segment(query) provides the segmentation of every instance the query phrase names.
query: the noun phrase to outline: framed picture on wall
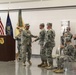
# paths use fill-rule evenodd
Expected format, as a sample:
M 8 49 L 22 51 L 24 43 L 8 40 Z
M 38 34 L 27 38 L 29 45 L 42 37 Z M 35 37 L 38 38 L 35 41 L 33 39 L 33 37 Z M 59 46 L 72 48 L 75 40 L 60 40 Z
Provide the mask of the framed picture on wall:
M 66 32 L 67 27 L 70 27 L 70 21 L 66 20 L 62 20 L 61 23 L 61 34 L 62 36 L 63 32 Z

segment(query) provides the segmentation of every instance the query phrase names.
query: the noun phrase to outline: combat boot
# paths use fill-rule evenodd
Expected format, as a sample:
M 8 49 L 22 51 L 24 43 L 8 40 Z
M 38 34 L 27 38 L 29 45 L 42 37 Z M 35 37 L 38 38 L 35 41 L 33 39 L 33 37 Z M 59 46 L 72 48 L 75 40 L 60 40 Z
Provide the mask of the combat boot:
M 42 63 L 37 66 L 40 67 L 44 64 L 42 61 Z
M 64 73 L 64 69 L 58 69 L 53 72 L 57 73 Z
M 45 67 L 45 69 L 50 70 L 54 69 L 53 68 L 53 65 L 49 65 Z
M 48 65 L 49 64 L 45 63 L 40 67 L 47 67 Z
M 55 72 L 58 68 L 59 67 L 54 67 L 52 71 Z
M 28 61 L 29 65 L 32 65 L 31 61 Z

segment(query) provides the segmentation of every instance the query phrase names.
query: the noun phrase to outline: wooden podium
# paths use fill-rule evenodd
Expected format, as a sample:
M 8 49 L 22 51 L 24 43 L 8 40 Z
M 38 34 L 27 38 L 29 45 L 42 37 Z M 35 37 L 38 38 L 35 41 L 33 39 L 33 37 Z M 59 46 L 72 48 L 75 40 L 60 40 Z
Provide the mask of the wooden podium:
M 11 61 L 15 60 L 15 40 L 11 37 L 13 36 L 8 36 L 10 35 L 6 36 L 0 36 L 0 61 Z

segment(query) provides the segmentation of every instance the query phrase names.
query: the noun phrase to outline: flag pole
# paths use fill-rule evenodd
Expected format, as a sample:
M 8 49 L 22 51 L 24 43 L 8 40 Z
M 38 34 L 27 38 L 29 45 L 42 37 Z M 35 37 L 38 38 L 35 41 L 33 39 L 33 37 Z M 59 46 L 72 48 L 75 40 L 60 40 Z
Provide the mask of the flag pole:
M 10 3 L 9 1 L 8 10 L 7 17 L 5 30 L 6 31 L 6 35 L 11 35 L 13 38 L 13 29 L 11 21 L 9 14 L 9 7 Z
M 9 9 L 10 5 L 11 2 L 9 0 L 8 9 L 8 14 L 10 9 L 10 7 Z
M 15 32 L 15 36 L 16 36 L 20 33 L 19 30 L 20 29 L 24 30 L 24 23 L 22 19 L 22 12 L 20 8 L 18 15 L 18 21 L 17 26 Z

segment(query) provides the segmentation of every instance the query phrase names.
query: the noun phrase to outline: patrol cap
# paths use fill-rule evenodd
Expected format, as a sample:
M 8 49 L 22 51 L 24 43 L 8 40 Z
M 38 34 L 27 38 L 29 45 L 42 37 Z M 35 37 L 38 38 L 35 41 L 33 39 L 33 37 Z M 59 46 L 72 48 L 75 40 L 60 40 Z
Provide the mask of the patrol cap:
M 52 26 L 52 23 L 47 23 L 47 26 Z
M 71 41 L 70 37 L 67 37 L 66 40 L 66 42 L 71 42 Z
M 30 26 L 28 22 L 27 24 L 24 25 L 26 26 Z
M 39 25 L 44 27 L 45 26 L 44 23 L 42 23 Z

